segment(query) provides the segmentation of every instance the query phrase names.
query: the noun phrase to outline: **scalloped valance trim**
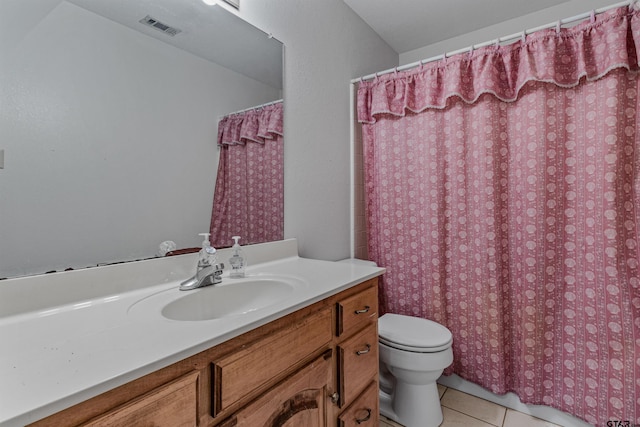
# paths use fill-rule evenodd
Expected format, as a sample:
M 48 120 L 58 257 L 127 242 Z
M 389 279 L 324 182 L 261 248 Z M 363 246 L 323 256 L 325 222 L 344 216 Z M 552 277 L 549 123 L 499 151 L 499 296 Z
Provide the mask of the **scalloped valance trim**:
M 516 101 L 522 88 L 529 82 L 545 82 L 568 88 L 577 86 L 583 78 L 590 81 L 599 79 L 615 69 L 623 68 L 632 71 L 637 71 L 640 54 L 640 12 L 625 6 L 596 16 L 594 21 L 588 21 L 570 28 L 543 30 L 530 35 L 525 39 L 506 46 L 492 46 L 461 54 L 407 71 L 388 74 L 369 81 L 359 82 L 357 100 L 358 122 L 363 123 L 373 123 L 382 115 L 404 116 L 408 113 L 418 113 L 428 109 L 446 109 L 449 98 L 456 97 L 469 104 L 475 103 L 484 94 L 490 94 L 505 102 Z
M 269 140 L 274 140 L 279 136 L 283 136 L 283 103 L 280 102 L 270 105 L 238 113 L 223 117 L 218 124 L 218 145 L 244 145 L 248 142 L 253 142 L 263 144 Z

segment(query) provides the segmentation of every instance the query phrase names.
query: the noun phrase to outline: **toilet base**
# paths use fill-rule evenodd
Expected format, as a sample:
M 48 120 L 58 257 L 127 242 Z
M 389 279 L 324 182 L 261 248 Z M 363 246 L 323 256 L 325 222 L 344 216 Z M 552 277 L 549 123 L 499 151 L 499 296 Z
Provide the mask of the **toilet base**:
M 380 414 L 388 419 L 399 423 L 398 417 L 393 411 L 392 407 L 391 398 L 386 392 L 380 391 L 379 396 L 379 406 Z
M 443 422 L 443 417 L 437 385 L 434 381 L 433 383 L 423 385 L 401 384 L 396 384 L 395 390 L 393 396 L 381 391 L 379 392 L 380 402 L 380 413 L 387 418 L 401 424 L 406 427 L 437 427 Z

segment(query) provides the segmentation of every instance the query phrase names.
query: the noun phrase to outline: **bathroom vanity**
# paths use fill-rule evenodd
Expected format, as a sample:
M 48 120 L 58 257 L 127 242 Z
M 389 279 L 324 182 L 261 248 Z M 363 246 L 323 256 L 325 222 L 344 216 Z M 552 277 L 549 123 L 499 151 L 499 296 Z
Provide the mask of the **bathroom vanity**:
M 9 329 L 41 319 L 40 327 L 52 326 L 48 333 L 70 337 L 57 350 L 85 352 L 74 364 L 73 356 L 39 361 L 32 375 L 27 374 L 23 384 L 0 384 L 1 415 L 0 426 L 26 425 L 41 426 L 81 425 L 92 426 L 164 425 L 171 426 L 378 426 L 378 394 L 377 293 L 378 276 L 385 270 L 376 267 L 302 259 L 298 257 L 295 240 L 246 247 L 248 259 L 258 263 L 249 266 L 245 282 L 225 278 L 216 295 L 228 298 L 218 311 L 204 310 L 194 305 L 190 310 L 169 312 L 166 308 L 188 296 L 200 293 L 204 302 L 215 289 L 202 289 L 179 293 L 176 284 L 189 268 L 193 255 L 153 261 L 170 264 L 173 281 L 123 292 L 117 300 L 109 293 L 113 301 L 94 305 L 94 313 L 88 308 L 60 312 L 46 316 L 42 310 L 5 317 L 0 320 L 0 338 L 21 341 Z M 124 309 L 125 320 L 112 319 L 109 327 L 96 327 L 97 338 L 86 339 L 86 329 L 77 335 L 56 330 L 56 316 L 71 316 L 81 312 L 88 323 L 90 316 L 101 323 Z M 25 385 L 37 394 L 28 405 L 13 409 L 15 416 L 7 418 L 5 403 L 29 396 L 15 396 Z M 253 286 L 262 286 L 278 293 L 283 284 L 291 284 L 292 290 L 279 295 L 275 300 L 263 299 Z M 250 292 L 235 300 L 233 293 L 223 294 L 224 286 L 242 288 L 244 282 Z M 18 364 L 25 350 L 16 350 L 11 361 L 2 354 L 3 370 L 10 371 L 7 363 Z M 256 303 L 250 294 L 256 295 L 258 307 L 233 311 L 230 306 Z M 109 351 L 109 360 L 95 356 L 99 351 Z M 37 361 L 46 354 L 31 355 L 30 362 Z M 70 318 L 59 324 L 71 325 Z M 50 379 L 44 372 L 51 369 Z

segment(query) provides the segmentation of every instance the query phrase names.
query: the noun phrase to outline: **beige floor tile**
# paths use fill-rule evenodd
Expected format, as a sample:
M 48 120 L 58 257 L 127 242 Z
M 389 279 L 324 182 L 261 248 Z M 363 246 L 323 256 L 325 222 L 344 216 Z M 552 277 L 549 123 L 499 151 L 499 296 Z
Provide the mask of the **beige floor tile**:
M 522 413 L 509 409 L 507 409 L 504 423 L 504 427 L 561 427 L 556 424 L 545 421 L 531 416 L 527 414 Z
M 454 410 L 478 419 L 495 426 L 502 426 L 505 416 L 506 408 L 483 399 L 449 388 L 448 388 L 441 399 L 441 405 Z
M 441 399 L 443 395 L 447 389 L 448 388 L 439 384 L 437 384 L 437 385 L 439 396 Z
M 451 409 L 443 406 L 443 422 L 439 427 L 493 427 L 493 425 Z

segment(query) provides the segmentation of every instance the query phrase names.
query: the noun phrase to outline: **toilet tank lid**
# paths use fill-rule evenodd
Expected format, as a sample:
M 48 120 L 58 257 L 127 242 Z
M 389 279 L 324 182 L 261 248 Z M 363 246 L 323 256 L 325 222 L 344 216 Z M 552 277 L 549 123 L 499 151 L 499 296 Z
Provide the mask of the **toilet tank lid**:
M 387 313 L 378 319 L 378 323 L 379 335 L 381 339 L 406 346 L 421 348 L 427 348 L 440 347 L 452 341 L 452 334 L 447 328 L 433 321 L 426 319 L 403 315 Z

